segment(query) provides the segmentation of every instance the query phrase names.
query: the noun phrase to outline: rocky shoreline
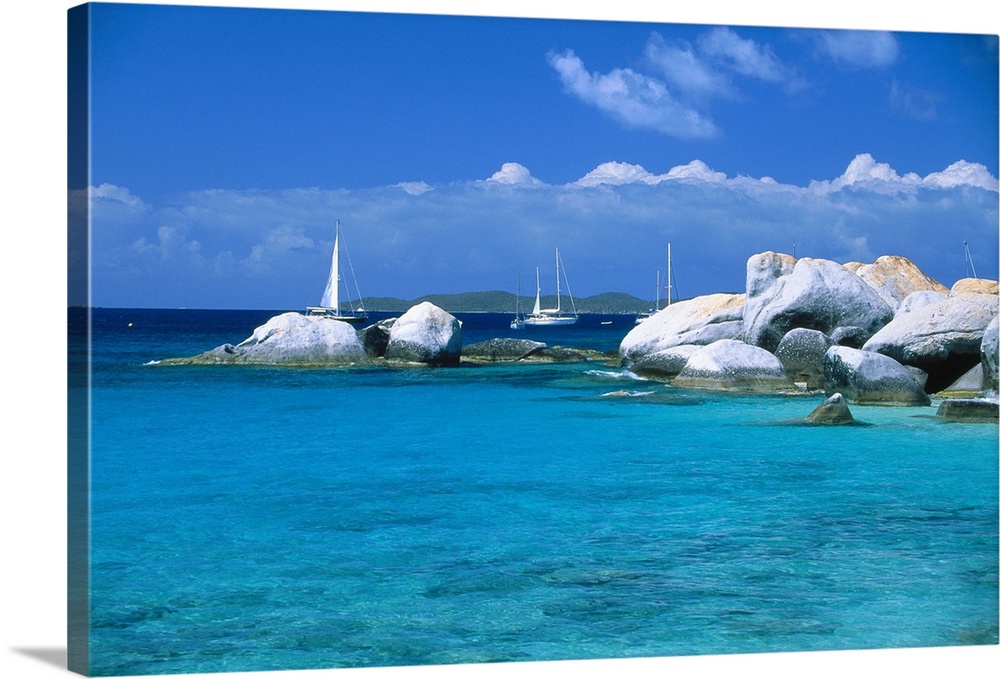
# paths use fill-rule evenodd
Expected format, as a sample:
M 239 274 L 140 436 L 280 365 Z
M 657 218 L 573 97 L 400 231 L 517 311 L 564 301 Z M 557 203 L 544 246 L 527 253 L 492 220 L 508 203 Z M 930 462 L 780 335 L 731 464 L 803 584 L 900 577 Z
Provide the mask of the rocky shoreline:
M 160 365 L 201 365 L 234 364 L 303 366 L 460 366 L 506 362 L 535 363 L 598 361 L 623 367 L 647 379 L 663 381 L 685 389 L 749 393 L 821 393 L 835 400 L 827 410 L 837 410 L 837 417 L 815 419 L 839 423 L 854 421 L 839 411 L 851 404 L 930 406 L 932 396 L 950 401 L 938 414 L 947 421 L 997 420 L 998 283 L 988 279 L 962 279 L 949 288 L 925 275 L 907 258 L 886 255 L 867 265 L 762 252 L 747 259 L 745 293 L 705 295 L 672 304 L 640 323 L 623 338 L 616 355 L 579 348 L 553 347 L 523 339 L 499 338 L 463 347 L 461 321 L 429 301 L 416 304 L 399 317 L 357 330 L 348 324 L 291 312 L 275 316 L 237 345 L 226 344 L 193 357 L 166 359 Z

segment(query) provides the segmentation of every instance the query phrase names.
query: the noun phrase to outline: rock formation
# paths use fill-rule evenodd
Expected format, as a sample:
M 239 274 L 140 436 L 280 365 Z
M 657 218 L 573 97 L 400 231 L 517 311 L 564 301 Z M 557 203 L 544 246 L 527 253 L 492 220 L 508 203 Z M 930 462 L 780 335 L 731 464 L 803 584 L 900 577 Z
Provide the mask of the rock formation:
M 723 339 L 700 348 L 691 355 L 684 367 L 672 382 L 677 387 L 754 393 L 768 393 L 789 391 L 795 388 L 778 359 L 766 350 L 746 344 L 738 340 Z
M 905 367 L 890 357 L 877 353 L 841 346 L 834 346 L 829 349 L 824 359 L 824 381 L 827 394 L 840 393 L 850 402 L 862 404 L 928 405 L 930 400 L 913 376 Z
M 390 328 L 388 341 L 384 356 L 387 361 L 405 363 L 415 363 L 439 366 L 457 366 L 460 361 L 462 346 L 462 332 L 461 323 L 453 316 L 430 302 L 423 302 L 412 307 L 400 317 Z

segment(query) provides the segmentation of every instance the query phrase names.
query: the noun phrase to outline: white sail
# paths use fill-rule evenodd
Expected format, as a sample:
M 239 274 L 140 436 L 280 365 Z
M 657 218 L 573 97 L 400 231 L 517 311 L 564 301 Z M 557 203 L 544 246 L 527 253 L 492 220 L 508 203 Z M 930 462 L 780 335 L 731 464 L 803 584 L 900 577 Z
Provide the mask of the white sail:
M 329 277 L 319 306 L 339 310 L 339 246 L 340 228 L 338 220 L 333 251 Z
M 540 298 L 541 290 L 540 285 L 539 270 L 536 266 L 536 296 L 535 303 L 533 308 L 532 315 L 537 315 L 541 313 L 540 302 Z
M 318 307 L 307 307 L 307 314 L 354 323 L 362 322 L 367 319 L 357 282 L 345 243 L 345 252 L 347 256 L 348 269 L 354 282 L 354 287 L 357 294 L 357 305 L 353 302 L 350 287 L 346 289 L 346 299 L 350 309 L 344 312 L 340 311 L 340 286 L 341 282 L 340 267 L 340 252 L 341 230 L 339 219 L 336 224 L 335 238 L 331 260 L 330 272 Z

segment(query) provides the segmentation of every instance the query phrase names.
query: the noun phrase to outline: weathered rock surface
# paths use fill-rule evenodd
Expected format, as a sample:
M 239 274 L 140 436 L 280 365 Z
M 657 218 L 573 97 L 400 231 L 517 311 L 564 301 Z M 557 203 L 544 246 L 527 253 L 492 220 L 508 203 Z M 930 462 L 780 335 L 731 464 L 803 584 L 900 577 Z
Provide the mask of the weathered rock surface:
M 239 364 L 301 366 L 333 366 L 366 365 L 370 363 L 354 328 L 345 322 L 288 312 L 271 318 L 263 325 L 256 328 L 251 336 L 236 345 L 226 344 L 194 357 L 164 360 L 162 364 Z
M 1000 420 L 1000 405 L 995 401 L 983 399 L 949 399 L 942 402 L 939 406 L 936 414 L 939 418 L 949 422 L 968 422 L 972 423 L 993 422 Z
M 430 302 L 423 302 L 412 307 L 393 324 L 389 332 L 389 338 L 384 357 L 387 362 L 418 363 L 439 366 L 454 366 L 459 364 L 462 347 L 462 332 L 461 323 L 453 316 Z
M 912 293 L 905 298 L 896 310 L 896 316 L 911 312 L 917 309 L 945 300 L 950 296 L 948 292 L 943 292 L 932 290 L 924 290 Z
M 640 356 L 630 363 L 629 369 L 635 374 L 656 379 L 671 379 L 677 376 L 685 366 L 690 356 L 702 347 L 696 345 L 677 345 L 649 354 Z
M 998 327 L 1000 327 L 1000 316 L 994 318 L 986 328 L 981 346 L 981 364 L 983 372 L 983 391 L 988 395 L 995 395 L 998 390 L 998 362 L 1000 362 L 1000 348 L 998 348 Z
M 358 330 L 358 337 L 367 354 L 373 358 L 378 358 L 383 357 L 388 346 L 389 334 L 390 329 L 397 319 L 395 318 L 390 318 Z
M 590 349 L 558 346 L 546 346 L 519 359 L 523 362 L 550 363 L 567 363 L 596 361 L 608 363 L 612 363 L 616 357 L 615 352 L 605 353 Z
M 462 360 L 478 363 L 513 362 L 523 359 L 538 351 L 547 347 L 545 343 L 525 339 L 509 338 L 497 338 L 465 346 L 462 351 Z
M 935 397 L 942 398 L 970 398 L 979 396 L 984 390 L 983 370 L 981 364 L 976 364 L 967 372 L 946 388 L 937 392 Z
M 853 424 L 855 421 L 844 397 L 839 393 L 834 393 L 815 409 L 806 417 L 806 421 L 815 424 Z
M 930 400 L 908 369 L 893 359 L 878 353 L 841 346 L 834 346 L 828 350 L 824 360 L 824 381 L 827 394 L 840 393 L 851 402 L 863 404 L 928 405 Z
M 851 263 L 845 264 L 844 268 L 856 274 L 876 291 L 882 299 L 894 309 L 898 308 L 904 299 L 911 294 L 918 291 L 929 291 L 947 295 L 948 288 L 925 274 L 910 260 L 901 256 L 887 255 L 877 258 L 872 264 Z
M 823 361 L 827 351 L 835 343 L 830 337 L 820 331 L 801 328 L 791 329 L 781 340 L 774 354 L 779 359 L 789 377 L 796 383 L 804 382 L 809 389 L 823 389 Z
M 685 366 L 673 381 L 674 386 L 686 388 L 755 393 L 783 392 L 795 389 L 794 385 L 785 373 L 783 366 L 774 355 L 760 348 L 746 344 L 738 340 L 723 339 L 700 348 L 690 356 Z
M 840 326 L 855 326 L 872 334 L 891 320 L 895 310 L 873 288 L 858 276 L 837 263 L 829 260 L 805 258 L 796 261 L 787 255 L 767 252 L 752 256 L 747 263 L 747 296 L 744 309 L 743 341 L 773 352 L 784 335 L 792 328 L 816 329 L 830 336 Z
M 957 281 L 953 285 L 950 291 L 951 296 L 968 293 L 986 294 L 995 296 L 1000 294 L 1000 289 L 998 289 L 998 281 L 988 279 L 972 278 L 965 278 Z
M 889 356 L 901 363 L 917 367 L 928 373 L 927 392 L 933 393 L 947 387 L 981 360 L 981 347 L 986 329 L 998 313 L 998 298 L 994 295 L 975 293 L 961 293 L 936 303 L 927 305 L 898 316 L 871 337 L 864 345 L 864 349 Z
M 674 303 L 663 309 L 633 328 L 625 337 L 618 348 L 622 360 L 628 361 L 679 345 L 706 345 L 721 339 L 733 339 L 738 337 L 742 332 L 744 294 L 712 294 Z

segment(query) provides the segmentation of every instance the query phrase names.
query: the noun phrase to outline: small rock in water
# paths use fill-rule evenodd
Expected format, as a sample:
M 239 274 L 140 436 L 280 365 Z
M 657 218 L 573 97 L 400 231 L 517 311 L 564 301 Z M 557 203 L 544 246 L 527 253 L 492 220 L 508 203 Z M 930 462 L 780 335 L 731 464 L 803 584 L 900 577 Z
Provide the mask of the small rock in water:
M 808 422 L 818 424 L 853 424 L 855 421 L 843 396 L 839 393 L 835 393 L 828 398 L 808 415 L 806 419 Z
M 1000 405 L 995 401 L 984 399 L 948 399 L 941 403 L 936 413 L 937 417 L 949 422 L 997 422 L 1000 418 Z

